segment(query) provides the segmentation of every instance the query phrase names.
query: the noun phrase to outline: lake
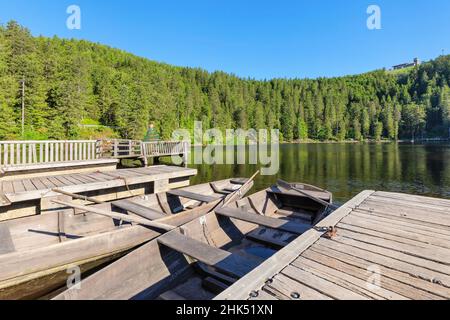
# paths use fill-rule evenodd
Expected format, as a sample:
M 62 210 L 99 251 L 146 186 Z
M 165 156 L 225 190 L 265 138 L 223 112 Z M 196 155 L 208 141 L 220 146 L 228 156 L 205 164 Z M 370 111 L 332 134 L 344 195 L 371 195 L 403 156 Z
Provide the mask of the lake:
M 357 144 L 341 143 L 343 144 L 280 144 L 280 166 L 279 173 L 275 176 L 259 176 L 255 181 L 254 191 L 262 190 L 275 183 L 279 178 L 292 182 L 302 182 L 315 185 L 326 189 L 332 192 L 336 203 L 342 204 L 362 191 L 370 189 L 375 190 L 406 193 L 445 198 L 450 198 L 450 144 L 407 144 L 389 143 L 373 144 L 369 143 Z M 192 184 L 196 184 L 233 177 L 249 177 L 260 168 L 256 165 L 204 165 L 190 165 L 190 167 L 198 169 L 198 175 L 191 180 Z

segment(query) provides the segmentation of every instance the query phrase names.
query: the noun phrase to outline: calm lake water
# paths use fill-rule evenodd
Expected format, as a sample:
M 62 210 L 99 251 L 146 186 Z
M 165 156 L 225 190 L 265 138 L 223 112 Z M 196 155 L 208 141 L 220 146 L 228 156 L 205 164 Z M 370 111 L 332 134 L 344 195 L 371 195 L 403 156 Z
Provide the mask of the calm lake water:
M 279 178 L 292 182 L 303 182 L 321 187 L 333 192 L 336 203 L 342 204 L 363 190 L 375 190 L 407 193 L 446 198 L 450 198 L 450 144 L 424 144 L 420 145 L 388 143 L 381 144 L 286 144 L 280 145 L 280 166 L 279 173 L 275 176 L 259 176 L 255 181 L 254 192 L 262 190 L 275 183 Z M 191 179 L 192 184 L 196 184 L 233 177 L 249 177 L 260 168 L 256 165 L 204 165 L 190 165 L 190 167 L 198 169 L 198 175 Z

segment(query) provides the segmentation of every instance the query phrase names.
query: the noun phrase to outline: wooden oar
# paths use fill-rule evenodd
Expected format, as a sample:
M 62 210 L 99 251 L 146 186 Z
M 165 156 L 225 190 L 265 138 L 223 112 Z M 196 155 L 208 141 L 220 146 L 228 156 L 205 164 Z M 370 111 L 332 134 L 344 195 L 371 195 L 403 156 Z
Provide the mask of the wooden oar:
M 246 190 L 245 189 L 248 185 L 252 183 L 252 182 L 255 178 L 260 172 L 259 170 L 249 178 L 239 189 L 234 192 L 230 194 L 225 197 L 222 204 L 219 203 L 214 209 L 218 209 L 219 208 L 225 206 L 238 199 L 242 197 L 242 190 Z
M 52 189 L 53 192 L 62 194 L 68 196 L 69 196 L 75 199 L 83 200 L 87 202 L 90 202 L 98 204 L 103 204 L 104 202 L 93 198 L 77 194 L 72 193 L 59 189 L 55 189 Z
M 122 214 L 120 214 L 100 209 L 94 207 L 90 207 L 62 201 L 57 200 L 53 200 L 52 202 L 69 207 L 82 210 L 107 217 L 132 223 L 136 223 L 150 227 L 152 227 L 167 231 L 170 231 L 176 228 L 176 227 L 166 224 L 159 222 L 149 220 L 144 218 L 138 217 L 134 217 Z
M 288 190 L 292 190 L 297 192 L 309 198 L 310 199 L 315 201 L 327 207 L 329 207 L 335 210 L 339 208 L 339 207 L 335 205 L 316 197 L 311 195 L 304 191 L 291 185 L 291 184 L 287 182 L 282 180 L 278 180 L 276 184 Z

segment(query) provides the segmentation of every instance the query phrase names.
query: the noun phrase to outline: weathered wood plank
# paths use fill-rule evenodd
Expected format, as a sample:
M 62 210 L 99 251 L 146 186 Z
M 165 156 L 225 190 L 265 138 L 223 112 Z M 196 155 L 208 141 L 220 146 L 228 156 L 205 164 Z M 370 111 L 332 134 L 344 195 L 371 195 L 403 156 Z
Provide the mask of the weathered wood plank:
M 360 294 L 352 291 L 336 284 L 330 281 L 320 277 L 316 275 L 306 271 L 290 265 L 285 268 L 281 273 L 286 276 L 312 288 L 329 296 L 335 299 L 342 300 L 369 300 L 366 296 Z
M 16 193 L 24 192 L 26 191 L 24 186 L 21 180 L 16 180 L 12 181 L 12 182 L 15 194 Z
M 326 231 L 315 229 L 310 229 L 292 242 L 287 246 L 265 261 L 260 267 L 241 279 L 226 291 L 214 298 L 219 300 L 232 299 L 237 300 L 248 299 L 250 291 L 261 288 L 268 279 L 271 278 L 285 267 L 326 233 Z M 368 190 L 362 192 L 338 209 L 331 215 L 322 220 L 317 224 L 317 228 L 325 228 L 330 226 L 334 226 L 375 191 Z
M 30 179 L 26 179 L 22 180 L 22 182 L 24 186 L 26 191 L 32 191 L 37 190 L 33 183 L 32 183 Z
M 380 248 L 385 248 L 397 251 L 397 252 L 421 258 L 438 263 L 445 264 L 450 268 L 450 250 L 434 246 L 434 247 L 424 244 L 422 246 L 399 242 L 396 240 L 390 240 L 388 236 L 383 237 L 383 234 L 380 233 L 376 236 L 369 235 L 367 231 L 365 234 L 355 231 L 351 231 L 340 228 L 338 230 L 338 236 L 356 240 L 370 245 L 374 245 Z
M 185 236 L 181 234 L 176 229 L 176 231 L 168 233 L 158 238 L 158 243 L 166 246 L 174 250 L 189 256 L 217 269 L 239 277 L 243 276 L 249 272 L 257 266 L 253 261 L 242 258 L 241 256 L 232 254 L 228 252 L 208 245 L 204 243 Z
M 65 175 L 64 178 L 69 181 L 72 182 L 72 185 L 77 185 L 86 183 L 83 180 L 79 179 L 76 178 L 76 175 Z
M 267 292 L 263 290 L 261 290 L 258 292 L 258 296 L 254 298 L 250 298 L 249 300 L 262 301 L 266 301 L 277 300 L 277 299 L 274 295 L 270 294 Z
M 395 206 L 384 204 L 377 203 L 370 201 L 366 201 L 357 209 L 361 210 L 365 210 L 371 212 L 378 212 L 389 215 L 427 222 L 440 225 L 450 226 L 450 214 L 442 213 L 427 213 L 427 209 L 417 210 L 409 209 L 405 207 L 399 206 Z
M 31 181 L 36 188 L 38 190 L 42 190 L 47 189 L 47 186 L 43 184 L 41 180 L 38 178 L 32 178 Z
M 290 221 L 268 217 L 246 212 L 239 209 L 225 207 L 217 210 L 215 212 L 220 215 L 252 223 L 259 225 L 268 227 L 274 229 L 281 230 L 293 233 L 300 235 L 309 230 L 313 226 L 306 224 L 302 224 Z
M 71 176 L 66 175 L 64 176 L 55 176 L 54 178 L 58 180 L 66 186 L 75 185 L 79 184 L 79 182 L 77 181 L 73 182 L 75 181 L 69 177 Z
M 152 182 L 158 180 L 166 180 L 174 178 L 196 175 L 197 170 L 193 169 L 180 168 L 182 170 L 154 175 L 133 176 L 126 179 L 113 179 L 110 177 L 100 179 L 96 173 L 87 175 L 97 182 L 88 183 L 64 187 L 65 191 L 73 193 L 79 193 L 126 186 L 126 184 L 130 185 L 146 183 Z M 4 192 L 7 197 L 9 198 L 12 203 L 36 199 L 41 199 L 44 190 L 49 190 L 46 196 L 54 196 L 50 190 L 57 186 L 45 178 L 39 178 L 41 182 L 46 186 L 35 191 L 14 193 L 16 192 L 8 193 Z M 80 177 L 76 175 L 73 175 L 77 179 Z M 83 180 L 85 177 L 83 174 Z
M 25 165 L 23 164 L 5 167 L 1 169 L 6 172 L 8 172 L 15 173 L 13 172 L 31 171 L 60 168 L 82 167 L 85 166 L 107 164 L 114 164 L 118 161 L 114 159 L 98 159 L 96 160 L 91 160 L 67 161 L 69 162 L 64 161 L 49 163 L 29 163 Z
M 357 208 L 354 212 L 362 213 L 391 220 L 394 223 L 411 223 L 417 225 L 423 226 L 440 230 L 439 233 L 444 234 L 449 234 L 450 230 L 449 226 L 438 224 L 432 222 L 415 219 L 401 215 L 393 215 L 388 213 L 360 208 Z
M 438 237 L 445 240 L 450 241 L 450 229 L 446 230 L 442 228 L 437 228 L 430 226 L 418 223 L 416 221 L 403 219 L 403 220 L 390 219 L 389 217 L 379 215 L 371 214 L 367 212 L 363 211 L 354 210 L 352 213 L 352 217 L 365 219 L 371 223 L 386 225 L 396 229 L 425 235 L 430 236 Z
M 348 230 L 380 237 L 383 238 L 431 249 L 435 246 L 450 249 L 450 241 L 438 238 L 433 235 L 425 235 L 410 230 L 406 231 L 396 228 L 391 228 L 390 225 L 381 224 L 367 219 L 357 217 L 352 214 L 344 219 L 339 225 L 339 227 Z
M 47 179 L 51 181 L 52 183 L 58 187 L 62 187 L 66 186 L 66 184 L 62 182 L 58 179 L 55 177 L 48 177 Z
M 15 251 L 15 247 L 11 236 L 10 230 L 8 225 L 4 224 L 0 224 L 0 255 L 10 253 Z
M 450 207 L 450 200 L 437 198 L 427 197 L 425 196 L 413 195 L 397 193 L 387 192 L 378 191 L 373 195 L 375 196 L 390 199 L 395 199 L 406 200 L 410 202 L 428 203 L 437 205 Z
M 14 189 L 13 185 L 11 181 L 2 181 L 2 187 L 3 193 L 14 193 Z
M 298 300 L 332 300 L 332 298 L 323 293 L 316 290 L 312 288 L 294 280 L 282 274 L 278 274 L 278 275 L 266 284 L 262 289 L 270 292 L 274 292 L 274 290 L 280 293 L 288 299 L 295 299 L 293 298 L 297 293 L 299 297 Z
M 347 273 L 342 270 L 332 268 L 324 264 L 328 262 L 326 257 L 321 260 L 317 260 L 309 259 L 303 256 L 301 256 L 295 260 L 292 264 L 294 266 L 333 282 L 334 283 L 371 299 L 380 300 L 408 300 L 408 298 L 399 294 L 391 289 L 386 289 L 382 287 L 378 287 L 374 285 L 370 286 L 369 277 L 372 273 L 365 271 L 366 277 L 363 279 L 356 277 L 354 272 Z M 303 255 L 307 254 L 309 251 L 308 249 Z
M 118 201 L 111 202 L 114 206 L 127 211 L 135 214 L 142 217 L 152 220 L 154 220 L 162 218 L 166 216 L 163 212 L 158 211 L 144 206 L 133 202 L 129 200 L 118 200 Z
M 300 194 L 300 193 L 293 190 L 288 190 L 281 187 L 273 187 L 275 188 L 270 188 L 266 191 L 269 192 L 269 193 L 283 195 L 283 194 L 288 195 L 294 196 L 307 197 Z M 324 192 L 309 190 L 301 190 L 305 193 L 311 196 L 325 201 L 329 201 L 330 200 L 330 196 L 328 193 Z
M 87 174 L 74 174 L 76 175 L 71 175 L 72 178 L 77 180 L 81 182 L 82 184 L 91 183 L 95 183 L 100 181 L 98 180 L 88 176 Z
M 216 200 L 220 197 L 216 197 L 205 195 L 195 193 L 184 190 L 171 190 L 166 193 L 175 196 L 181 197 L 197 201 L 208 203 Z
M 364 256 L 366 254 L 374 253 L 382 255 L 389 258 L 404 262 L 411 265 L 428 269 L 432 273 L 425 273 L 431 276 L 430 280 L 435 278 L 444 279 L 441 281 L 448 281 L 450 288 L 450 267 L 446 265 L 411 255 L 400 252 L 399 251 L 362 242 L 352 239 L 339 236 L 333 237 L 333 246 L 338 248 L 340 244 L 348 245 L 357 249 L 363 249 L 359 252 L 360 256 Z M 321 244 L 328 239 L 321 239 L 317 242 Z M 436 272 L 443 274 L 437 276 Z
M 412 201 L 408 199 L 400 199 L 381 197 L 374 195 L 367 199 L 367 201 L 381 203 L 385 203 L 394 206 L 398 206 L 415 209 L 415 210 L 419 209 L 423 209 L 427 210 L 427 214 L 430 213 L 450 213 L 450 206 L 442 205 L 431 202 L 426 203 L 422 202 Z
M 308 250 L 302 256 L 336 269 L 351 274 L 356 277 L 366 280 L 374 272 L 367 272 L 376 265 L 383 278 L 382 286 L 388 285 L 397 288 L 399 283 L 408 285 L 405 296 L 413 299 L 422 297 L 423 298 L 429 297 L 436 300 L 435 294 L 449 300 L 450 297 L 450 290 L 441 285 L 420 278 L 418 273 L 411 274 L 404 270 L 404 263 L 396 263 L 395 260 L 390 261 L 382 256 L 375 254 L 369 254 L 362 256 L 350 255 L 355 253 L 350 246 L 347 251 L 348 253 L 326 247 L 321 244 L 316 243 Z M 384 260 L 389 266 L 387 267 L 379 262 Z M 330 257 L 331 259 L 323 260 L 322 256 Z M 389 282 L 386 278 L 397 281 L 395 282 Z

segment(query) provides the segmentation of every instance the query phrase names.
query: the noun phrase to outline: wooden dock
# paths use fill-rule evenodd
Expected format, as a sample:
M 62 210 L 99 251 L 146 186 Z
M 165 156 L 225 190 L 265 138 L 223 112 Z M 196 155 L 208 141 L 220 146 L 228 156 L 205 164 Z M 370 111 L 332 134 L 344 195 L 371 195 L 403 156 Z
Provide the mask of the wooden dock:
M 148 193 L 161 192 L 175 188 L 189 185 L 189 178 L 197 174 L 197 170 L 182 167 L 161 165 L 151 167 L 105 171 L 66 174 L 19 179 L 8 181 L 0 181 L 0 221 L 25 216 L 41 213 L 47 209 L 55 209 L 50 200 L 61 195 L 51 190 L 56 188 L 67 192 L 97 197 L 98 200 L 107 201 Z
M 450 299 L 450 200 L 439 199 L 386 192 L 364 191 L 319 223 L 316 228 L 307 231 L 218 296 L 217 300 L 273 300 L 361 300 Z

